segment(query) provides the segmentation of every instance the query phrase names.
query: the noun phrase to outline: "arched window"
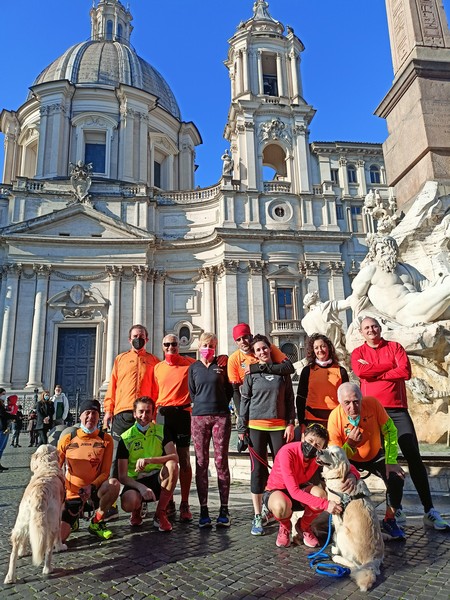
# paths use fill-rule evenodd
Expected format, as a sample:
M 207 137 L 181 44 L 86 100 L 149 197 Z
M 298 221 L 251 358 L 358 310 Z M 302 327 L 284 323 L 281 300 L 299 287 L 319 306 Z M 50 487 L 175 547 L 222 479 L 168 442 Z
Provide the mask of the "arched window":
M 120 24 L 118 24 L 117 33 L 117 38 L 119 42 L 122 41 L 123 33 L 123 26 Z
M 380 184 L 381 182 L 381 177 L 380 170 L 378 166 L 379 165 L 372 165 L 370 168 L 370 182 L 373 184 Z
M 348 181 L 350 184 L 355 183 L 357 183 L 357 174 L 355 165 L 351 164 L 350 163 L 347 167 L 347 171 Z
M 112 40 L 113 34 L 113 22 L 112 20 L 108 20 L 106 24 L 106 39 L 108 40 Z

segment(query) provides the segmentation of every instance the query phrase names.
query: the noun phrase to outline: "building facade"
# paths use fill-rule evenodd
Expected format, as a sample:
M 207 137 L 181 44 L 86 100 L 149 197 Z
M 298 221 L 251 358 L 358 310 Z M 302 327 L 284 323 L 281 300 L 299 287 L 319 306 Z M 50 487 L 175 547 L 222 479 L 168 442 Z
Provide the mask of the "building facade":
M 308 129 L 316 111 L 303 98 L 300 62 L 303 44 L 293 31 L 271 17 L 265 0 L 254 2 L 252 17 L 240 24 L 230 41 L 227 61 L 231 86 L 229 113 L 224 131 L 230 147 L 224 155 L 222 180 L 204 189 L 195 188 L 195 148 L 202 140 L 195 124 L 182 120 L 176 99 L 162 76 L 135 52 L 130 43 L 132 16 L 119 0 L 101 0 L 91 9 L 91 39 L 71 47 L 38 76 L 25 103 L 15 111 L 1 111 L 0 129 L 5 135 L 5 158 L 0 196 L 1 319 L 0 386 L 19 391 L 62 384 L 66 393 L 102 397 L 117 353 L 128 348 L 128 328 L 134 323 L 145 323 L 150 333 L 149 350 L 161 356 L 161 339 L 167 332 L 180 335 L 182 353 L 195 353 L 201 331 L 216 331 L 221 353 L 233 351 L 232 328 L 239 320 L 249 322 L 253 332 L 267 332 L 294 361 L 303 356 L 305 334 L 301 326 L 304 294 L 317 288 L 322 299 L 342 299 L 350 294 L 351 280 L 365 254 L 364 238 L 375 226 L 363 209 L 364 198 L 371 189 L 382 198 L 388 197 L 381 144 L 349 142 L 311 142 Z

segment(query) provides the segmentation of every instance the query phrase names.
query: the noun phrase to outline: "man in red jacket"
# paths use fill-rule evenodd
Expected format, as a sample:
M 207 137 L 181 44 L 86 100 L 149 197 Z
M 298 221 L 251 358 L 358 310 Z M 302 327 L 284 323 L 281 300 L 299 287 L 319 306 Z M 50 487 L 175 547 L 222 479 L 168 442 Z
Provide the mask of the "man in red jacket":
M 362 320 L 360 327 L 360 332 L 365 340 L 364 344 L 354 349 L 351 356 L 352 368 L 361 381 L 361 389 L 363 396 L 373 396 L 377 398 L 390 416 L 398 431 L 398 442 L 403 455 L 408 464 L 410 475 L 424 508 L 424 524 L 438 530 L 450 530 L 450 524 L 442 518 L 440 514 L 433 506 L 427 472 L 420 455 L 418 442 L 413 423 L 408 411 L 405 381 L 411 379 L 411 366 L 405 350 L 399 343 L 383 339 L 381 335 L 381 327 L 377 320 L 371 317 L 367 317 Z M 398 509 L 396 513 L 396 520 L 399 525 L 405 524 L 406 518 L 402 510 Z

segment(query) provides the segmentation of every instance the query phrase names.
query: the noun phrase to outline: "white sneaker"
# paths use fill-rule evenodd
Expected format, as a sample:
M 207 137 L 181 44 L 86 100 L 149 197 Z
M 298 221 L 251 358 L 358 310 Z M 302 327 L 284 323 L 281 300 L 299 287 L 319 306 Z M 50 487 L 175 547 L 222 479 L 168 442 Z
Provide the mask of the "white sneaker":
M 450 524 L 442 518 L 440 514 L 436 509 L 432 508 L 429 512 L 424 514 L 423 520 L 425 526 L 433 528 L 437 530 L 450 530 Z

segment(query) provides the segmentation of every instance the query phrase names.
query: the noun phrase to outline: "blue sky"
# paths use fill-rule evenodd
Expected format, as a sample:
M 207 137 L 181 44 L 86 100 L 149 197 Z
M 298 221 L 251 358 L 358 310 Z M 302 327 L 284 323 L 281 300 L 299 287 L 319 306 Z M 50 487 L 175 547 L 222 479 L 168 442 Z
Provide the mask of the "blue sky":
M 272 17 L 293 28 L 306 47 L 302 55 L 301 73 L 305 100 L 318 110 L 311 124 L 311 141 L 352 141 L 383 142 L 387 135 L 385 122 L 372 114 L 389 89 L 393 75 L 384 0 L 269 0 L 269 10 Z M 239 22 L 251 18 L 253 0 L 164 0 L 129 0 L 134 26 L 131 41 L 137 52 L 162 73 L 173 90 L 181 109 L 183 120 L 195 122 L 204 141 L 197 151 L 196 184 L 205 187 L 219 180 L 221 172 L 221 155 L 228 144 L 223 137 L 230 99 L 230 85 L 227 71 L 223 63 L 227 56 L 228 40 L 234 33 Z M 39 73 L 70 46 L 89 37 L 91 0 L 16 0 L 12 2 L 3 0 L 2 5 L 2 41 L 0 63 L 0 109 L 16 109 L 25 101 L 28 88 Z M 3 140 L 0 140 L 0 165 L 3 165 Z M 449 16 L 450 0 L 445 0 L 444 5 Z

